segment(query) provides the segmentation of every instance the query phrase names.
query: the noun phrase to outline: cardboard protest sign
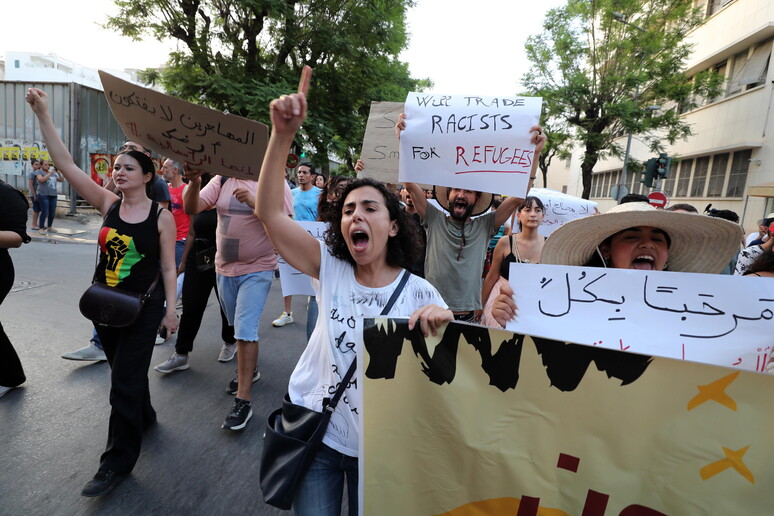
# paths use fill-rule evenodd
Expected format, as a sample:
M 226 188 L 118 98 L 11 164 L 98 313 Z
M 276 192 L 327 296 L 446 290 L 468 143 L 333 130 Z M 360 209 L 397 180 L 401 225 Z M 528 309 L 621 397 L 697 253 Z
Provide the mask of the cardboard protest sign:
M 398 183 L 398 175 L 399 157 L 398 140 L 394 131 L 399 116 L 403 111 L 404 104 L 400 102 L 382 102 L 372 101 L 360 157 L 365 166 L 365 170 L 358 173 L 358 177 L 370 177 L 386 183 Z
M 542 99 L 534 97 L 489 97 L 454 95 L 434 95 L 410 92 L 405 103 L 406 127 L 401 136 L 400 147 L 400 181 L 408 181 L 497 193 L 521 197 L 525 195 L 533 162 L 536 158 L 528 129 L 538 123 Z
M 358 382 L 363 392 L 360 465 L 361 515 L 438 515 L 601 516 L 605 515 L 770 514 L 774 498 L 774 442 L 769 435 L 774 423 L 774 376 L 548 340 L 468 324 L 450 323 L 435 337 L 423 338 L 418 331 L 408 332 L 406 319 L 366 319 Z
M 290 265 L 281 257 L 279 257 L 279 268 L 281 285 L 283 296 L 300 295 L 315 296 L 316 294 L 311 283 L 312 278 L 296 269 Z M 309 221 L 297 221 L 310 234 L 319 240 L 323 240 L 325 231 L 327 230 L 327 223 L 323 222 Z
M 547 238 L 555 229 L 570 221 L 592 215 L 598 212 L 596 202 L 591 201 L 552 190 L 543 188 L 532 188 L 527 195 L 538 197 L 543 203 L 545 208 L 543 221 L 538 229 L 539 234 Z M 518 229 L 518 223 L 511 226 Z
M 774 344 L 774 278 L 751 278 L 723 275 L 531 264 L 511 264 L 509 279 L 516 296 L 519 317 L 507 325 L 509 330 L 550 338 L 615 349 L 756 371 L 764 371 Z
M 106 98 L 113 114 L 128 138 L 164 156 L 213 173 L 241 179 L 257 180 L 268 142 L 268 128 L 264 124 L 188 102 L 119 79 L 103 71 L 99 71 Z

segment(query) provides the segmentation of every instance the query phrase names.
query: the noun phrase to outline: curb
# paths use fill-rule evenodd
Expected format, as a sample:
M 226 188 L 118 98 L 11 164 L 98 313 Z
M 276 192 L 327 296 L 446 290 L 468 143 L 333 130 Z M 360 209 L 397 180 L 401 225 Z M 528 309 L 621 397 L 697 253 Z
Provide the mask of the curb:
M 37 232 L 31 232 L 27 234 L 31 237 L 32 241 L 58 244 L 59 243 L 86 244 L 97 244 L 97 240 L 95 239 L 85 237 L 69 236 L 53 234 L 46 235 L 42 235 Z

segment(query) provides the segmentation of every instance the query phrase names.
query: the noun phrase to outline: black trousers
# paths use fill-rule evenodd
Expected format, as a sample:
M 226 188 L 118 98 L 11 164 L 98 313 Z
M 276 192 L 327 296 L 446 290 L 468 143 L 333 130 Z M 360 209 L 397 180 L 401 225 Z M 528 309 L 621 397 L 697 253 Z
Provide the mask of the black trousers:
M 110 397 L 111 411 L 109 423 L 107 446 L 100 460 L 100 470 L 111 470 L 120 474 L 127 474 L 131 472 L 139 456 L 143 431 L 156 422 L 156 414 L 151 404 L 148 381 L 148 371 L 154 348 L 156 336 L 163 314 L 163 289 L 160 284 L 156 291 L 146 304 L 138 320 L 127 328 L 112 328 L 98 325 L 96 328 L 111 369 L 111 384 Z
M 195 260 L 186 260 L 185 275 L 183 282 L 182 295 L 183 312 L 181 318 L 175 347 L 178 354 L 187 354 L 192 351 L 194 340 L 197 336 L 211 291 L 215 289 L 216 296 L 218 296 L 215 268 L 205 271 L 197 270 Z M 219 308 L 222 322 L 221 329 L 221 337 L 224 342 L 231 344 L 236 342 L 234 335 L 234 327 L 229 325 L 226 317 L 219 303 Z
M 7 387 L 15 387 L 25 382 L 26 378 L 19 358 L 0 322 L 0 386 Z M 2 303 L 12 287 L 15 276 L 14 265 L 6 249 L 0 249 L 0 305 Z

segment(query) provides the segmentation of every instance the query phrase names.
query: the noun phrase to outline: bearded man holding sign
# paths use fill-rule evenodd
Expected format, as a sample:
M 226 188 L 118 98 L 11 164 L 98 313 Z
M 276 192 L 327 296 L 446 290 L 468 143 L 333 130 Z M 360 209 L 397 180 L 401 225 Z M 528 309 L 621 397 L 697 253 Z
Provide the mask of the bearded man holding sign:
M 482 272 L 488 243 L 499 228 L 513 213 L 524 198 L 515 196 L 506 198 L 496 210 L 475 218 L 488 210 L 492 201 L 492 194 L 469 189 L 434 186 L 435 197 L 441 207 L 448 211 L 447 216 L 427 200 L 420 186 L 413 182 L 404 182 L 405 186 L 414 201 L 414 206 L 427 232 L 427 242 L 425 262 L 425 277 L 441 294 L 454 314 L 455 319 L 474 322 L 481 309 Z M 535 146 L 533 156 L 538 156 L 544 147 L 547 138 L 540 126 L 534 125 L 529 130 L 531 144 Z M 538 160 L 533 158 L 526 192 L 531 188 L 535 178 Z M 401 114 L 395 130 L 398 136 L 406 127 L 405 115 Z

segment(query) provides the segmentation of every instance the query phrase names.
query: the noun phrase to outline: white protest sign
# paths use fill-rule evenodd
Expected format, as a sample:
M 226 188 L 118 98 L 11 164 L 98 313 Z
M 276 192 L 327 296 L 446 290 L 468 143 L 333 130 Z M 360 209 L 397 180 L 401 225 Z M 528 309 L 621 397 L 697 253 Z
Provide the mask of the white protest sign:
M 674 358 L 754 371 L 764 371 L 774 344 L 774 278 L 749 278 L 725 275 L 578 267 L 531 264 L 511 264 L 509 280 L 516 296 L 518 318 L 507 325 L 508 330 L 547 338 L 670 358 Z
M 312 278 L 291 266 L 280 256 L 278 261 L 280 274 L 280 279 L 283 296 L 300 295 L 315 296 L 316 294 L 311 283 Z M 319 240 L 323 240 L 324 234 L 327 228 L 327 223 L 314 221 L 298 221 L 299 224 L 310 234 Z
M 403 183 L 407 181 L 498 193 L 521 197 L 525 195 L 533 162 L 536 158 L 528 129 L 539 122 L 542 99 L 535 97 L 491 97 L 456 95 L 434 95 L 410 92 L 405 103 L 406 129 L 401 133 L 399 178 Z
M 596 202 L 591 201 L 552 190 L 543 188 L 532 188 L 527 195 L 537 197 L 544 203 L 544 218 L 538 230 L 542 236 L 547 237 L 556 229 L 569 221 L 596 214 L 598 211 Z M 518 224 L 513 223 L 514 232 L 518 232 Z

